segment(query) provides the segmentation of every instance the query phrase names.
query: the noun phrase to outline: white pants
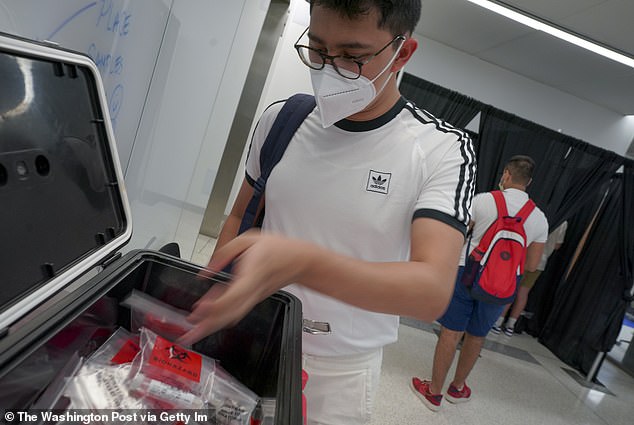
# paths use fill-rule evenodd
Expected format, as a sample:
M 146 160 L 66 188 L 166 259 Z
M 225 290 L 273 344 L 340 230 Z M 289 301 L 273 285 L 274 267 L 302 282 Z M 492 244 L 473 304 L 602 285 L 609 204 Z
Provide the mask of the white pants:
M 304 393 L 306 397 L 307 407 L 307 425 L 363 425 L 369 423 L 371 415 L 372 405 L 378 388 L 380 376 L 383 350 L 381 348 L 371 352 L 346 356 L 328 357 L 314 356 L 303 353 L 303 368 L 308 373 L 309 377 Z

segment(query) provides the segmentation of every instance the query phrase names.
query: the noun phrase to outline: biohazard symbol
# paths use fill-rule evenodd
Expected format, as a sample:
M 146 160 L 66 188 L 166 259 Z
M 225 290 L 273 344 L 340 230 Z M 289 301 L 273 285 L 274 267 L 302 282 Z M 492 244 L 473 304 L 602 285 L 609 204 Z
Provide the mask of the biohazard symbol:
M 186 362 L 185 361 L 190 359 L 190 357 L 188 352 L 184 350 L 179 350 L 177 346 L 173 345 L 169 347 L 168 346 L 169 354 L 169 358 L 172 359 L 176 359 L 182 362 Z

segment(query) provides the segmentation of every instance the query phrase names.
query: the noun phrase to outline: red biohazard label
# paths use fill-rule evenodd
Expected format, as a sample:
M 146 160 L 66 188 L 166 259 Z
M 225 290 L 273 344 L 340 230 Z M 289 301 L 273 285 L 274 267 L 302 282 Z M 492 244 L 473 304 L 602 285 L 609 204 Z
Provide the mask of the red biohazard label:
M 137 342 L 131 339 L 128 339 L 114 356 L 112 357 L 111 362 L 115 364 L 121 364 L 128 363 L 132 362 L 134 358 L 140 350 L 140 348 Z
M 149 363 L 160 368 L 167 370 L 196 382 L 200 382 L 200 378 L 202 365 L 202 359 L 201 355 L 187 350 L 159 336 L 157 336 L 149 361 Z

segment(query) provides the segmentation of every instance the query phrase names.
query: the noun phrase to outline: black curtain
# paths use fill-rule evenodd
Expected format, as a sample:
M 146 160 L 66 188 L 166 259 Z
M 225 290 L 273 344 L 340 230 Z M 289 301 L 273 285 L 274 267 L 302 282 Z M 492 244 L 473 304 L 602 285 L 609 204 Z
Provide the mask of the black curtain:
M 453 125 L 454 127 L 462 129 L 481 111 L 488 107 L 487 105 L 459 93 L 437 85 L 404 72 L 399 87 L 400 91 L 405 98 L 411 101 L 421 109 L 426 110 L 436 117 L 441 119 Z
M 563 140 L 564 143 L 570 143 L 570 149 L 568 153 L 563 159 L 558 173 L 550 176 L 548 188 L 551 192 L 548 198 L 544 197 L 539 200 L 543 203 L 543 208 L 551 224 L 553 229 L 567 218 L 587 207 L 587 203 L 592 201 L 601 190 L 623 163 L 624 159 L 613 152 L 602 149 L 579 140 L 568 137 Z
M 634 226 L 632 223 L 632 219 L 634 212 L 634 161 L 630 160 L 626 160 L 624 165 L 623 178 L 623 194 L 621 220 L 619 224 L 623 231 L 622 244 L 620 244 L 621 267 L 624 274 L 623 279 L 627 282 L 633 283 L 634 279 Z M 630 290 L 629 302 L 633 301 Z
M 530 292 L 525 310 L 528 314 L 520 318 L 515 328 L 519 331 L 524 331 L 537 338 L 543 329 L 553 308 L 556 293 L 560 284 L 564 279 L 579 244 L 590 223 L 601 203 L 610 183 L 606 182 L 601 190 L 598 190 L 593 199 L 589 202 L 575 214 L 567 219 L 568 225 L 564 242 L 559 250 L 554 251 L 547 263 L 545 269 L 538 278 Z
M 557 132 L 508 113 L 493 108 L 484 112 L 481 116 L 479 138 L 476 148 L 478 168 L 476 192 L 485 192 L 496 188 L 506 162 L 511 157 L 518 154 L 529 155 L 535 160 L 536 164 L 533 180 L 527 191 L 531 197 L 547 216 L 550 228 L 554 229 L 566 219 L 573 215 L 591 201 L 599 189 L 609 179 L 622 163 L 622 158 L 614 153 L 591 145 L 585 142 Z
M 562 136 L 558 133 L 524 119 L 497 109 L 490 109 L 481 115 L 479 132 L 480 138 L 476 150 L 478 170 L 476 193 L 484 192 L 496 189 L 505 164 L 510 157 L 520 154 L 532 156 L 537 165 L 533 179 L 533 183 L 529 188 L 529 192 L 533 197 L 541 192 L 541 183 L 551 179 L 545 178 L 556 174 L 561 160 L 570 148 L 566 143 L 560 143 Z M 542 207 L 541 203 L 535 200 L 538 206 Z M 537 186 L 540 190 L 535 190 Z
M 567 279 L 559 285 L 556 292 L 552 310 L 541 333 L 539 340 L 563 361 L 585 374 L 589 372 L 598 353 L 609 351 L 613 346 L 620 331 L 627 306 L 631 300 L 630 293 L 632 285 L 632 266 L 634 262 L 634 226 L 630 224 L 634 208 L 634 174 L 632 164 L 628 160 L 624 173 L 616 175 L 609 186 L 608 192 L 589 233 L 585 244 Z

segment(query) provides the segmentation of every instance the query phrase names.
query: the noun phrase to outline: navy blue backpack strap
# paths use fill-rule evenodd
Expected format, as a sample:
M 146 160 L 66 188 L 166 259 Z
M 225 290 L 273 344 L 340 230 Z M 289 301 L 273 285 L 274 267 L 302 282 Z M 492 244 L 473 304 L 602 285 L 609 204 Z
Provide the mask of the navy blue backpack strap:
M 314 96 L 300 93 L 292 96 L 287 100 L 277 116 L 271 128 L 261 149 L 260 156 L 260 170 L 261 174 L 254 184 L 254 193 L 244 213 L 243 218 L 238 233 L 240 234 L 254 226 L 256 219 L 257 210 L 265 190 L 267 180 L 272 170 L 282 157 L 289 143 L 296 131 L 310 112 L 314 109 L 316 104 Z

